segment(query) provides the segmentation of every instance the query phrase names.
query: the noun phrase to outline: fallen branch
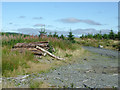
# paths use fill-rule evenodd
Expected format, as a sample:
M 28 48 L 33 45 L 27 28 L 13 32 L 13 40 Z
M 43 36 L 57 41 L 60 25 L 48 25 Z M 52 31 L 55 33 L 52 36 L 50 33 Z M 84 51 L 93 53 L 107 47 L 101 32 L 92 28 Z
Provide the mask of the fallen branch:
M 44 49 L 38 46 L 36 46 L 36 49 L 40 50 L 44 52 L 54 58 L 60 60 L 66 60 L 62 58 L 56 56 Z

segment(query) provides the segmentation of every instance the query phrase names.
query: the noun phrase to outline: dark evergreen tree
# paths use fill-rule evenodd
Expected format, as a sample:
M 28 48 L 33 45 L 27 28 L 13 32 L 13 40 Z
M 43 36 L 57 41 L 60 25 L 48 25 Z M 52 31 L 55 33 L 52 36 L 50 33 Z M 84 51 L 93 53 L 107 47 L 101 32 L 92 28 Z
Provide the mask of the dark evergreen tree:
M 114 34 L 116 40 L 117 38 L 118 40 L 118 34 Z
M 106 34 L 104 34 L 103 37 L 105 39 L 109 39 L 109 36 Z
M 56 31 L 53 35 L 53 37 L 58 37 L 57 33 Z
M 93 35 L 88 33 L 87 38 L 93 38 Z
M 52 37 L 52 33 L 50 32 L 48 36 L 48 37 Z
M 71 31 L 71 29 L 68 36 L 68 40 L 74 43 L 75 42 L 74 37 L 74 36 Z
M 109 34 L 109 38 L 114 40 L 115 39 L 115 35 L 112 29 L 111 32 Z
M 120 32 L 118 32 L 118 40 L 120 40 Z
M 98 39 L 102 39 L 102 35 L 100 34 L 96 34 L 96 38 Z
M 79 37 L 82 38 L 82 39 L 86 37 L 82 34 L 83 35 Z
M 59 37 L 64 40 L 65 38 L 63 34 Z
M 40 38 L 40 35 L 44 35 L 48 33 L 45 31 L 45 27 L 40 29 L 42 30 L 38 32 L 40 33 L 39 36 Z

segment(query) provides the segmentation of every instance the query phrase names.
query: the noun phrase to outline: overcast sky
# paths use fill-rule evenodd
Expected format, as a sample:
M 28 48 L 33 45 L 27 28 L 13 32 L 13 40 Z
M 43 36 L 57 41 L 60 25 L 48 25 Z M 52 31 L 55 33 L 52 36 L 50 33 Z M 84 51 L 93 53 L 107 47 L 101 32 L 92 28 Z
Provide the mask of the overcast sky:
M 77 35 L 89 33 L 97 33 L 101 30 L 104 33 L 108 33 L 112 28 L 116 33 L 118 30 L 118 3 L 116 2 L 15 2 L 3 2 L 2 5 L 2 31 L 5 32 L 13 32 L 29 34 L 39 34 L 38 30 L 39 31 L 41 27 L 41 26 L 45 25 L 46 30 L 49 32 L 55 32 L 55 31 L 61 34 L 66 34 L 70 31 L 70 27 L 76 36 Z

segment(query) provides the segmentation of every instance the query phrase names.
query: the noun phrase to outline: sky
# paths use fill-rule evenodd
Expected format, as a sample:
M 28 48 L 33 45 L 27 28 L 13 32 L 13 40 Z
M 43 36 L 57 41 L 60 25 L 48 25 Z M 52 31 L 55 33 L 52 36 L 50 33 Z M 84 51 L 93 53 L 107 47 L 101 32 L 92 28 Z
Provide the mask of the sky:
M 99 33 L 100 31 L 103 33 L 110 33 L 108 32 L 112 29 L 115 32 L 119 31 L 118 30 L 118 3 L 116 2 L 2 2 L 2 32 L 12 32 L 28 34 L 38 35 L 41 28 L 45 26 L 45 28 L 48 33 L 50 32 L 54 33 L 55 31 L 59 34 L 62 34 L 67 35 L 70 30 L 71 28 L 71 30 L 75 36 L 80 36 L 81 34 L 85 34 L 89 33 L 94 34 Z

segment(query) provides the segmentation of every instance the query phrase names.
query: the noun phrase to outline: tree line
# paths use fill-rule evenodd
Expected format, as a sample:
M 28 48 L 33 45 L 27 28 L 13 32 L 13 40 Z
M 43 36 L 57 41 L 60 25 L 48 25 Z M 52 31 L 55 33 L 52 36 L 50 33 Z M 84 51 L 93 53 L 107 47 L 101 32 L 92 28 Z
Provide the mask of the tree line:
M 101 34 L 101 30 L 99 33 L 95 34 L 89 34 L 89 33 L 86 35 L 81 34 L 83 35 L 81 36 L 79 37 L 83 39 L 85 38 L 89 38 L 102 39 L 109 39 L 116 40 L 120 40 L 120 32 L 117 33 L 117 34 L 112 31 L 114 30 L 112 30 L 108 33 L 110 34 Z M 63 34 L 60 36 L 56 33 L 58 32 L 54 32 L 54 33 L 53 35 L 50 31 L 49 35 L 46 36 L 51 37 L 55 37 L 60 38 L 64 40 L 66 40 L 66 39 L 74 43 L 75 42 L 74 38 L 74 34 L 73 36 L 71 29 L 68 35 L 67 36 L 69 37 L 66 38 Z M 44 34 L 48 33 L 44 30 L 39 31 L 40 34 Z
M 56 33 L 58 32 L 54 32 L 54 34 L 51 33 L 51 32 L 46 36 L 51 37 L 55 37 L 59 39 L 68 40 L 73 43 L 75 43 L 74 36 L 72 33 L 71 29 L 68 35 L 67 36 L 69 37 L 65 37 L 62 33 L 60 36 Z M 40 35 L 39 33 L 39 38 L 41 35 L 42 34 L 46 35 L 48 33 L 44 30 L 46 29 L 39 31 Z
M 89 34 L 85 35 L 81 34 L 83 35 L 79 38 L 83 38 L 81 39 L 85 38 L 89 38 L 102 39 L 109 39 L 116 40 L 120 40 L 120 33 L 119 31 L 116 35 L 113 31 L 112 29 L 109 33 L 110 34 L 101 34 L 101 30 L 100 33 L 96 34 L 92 35 L 94 34 Z

